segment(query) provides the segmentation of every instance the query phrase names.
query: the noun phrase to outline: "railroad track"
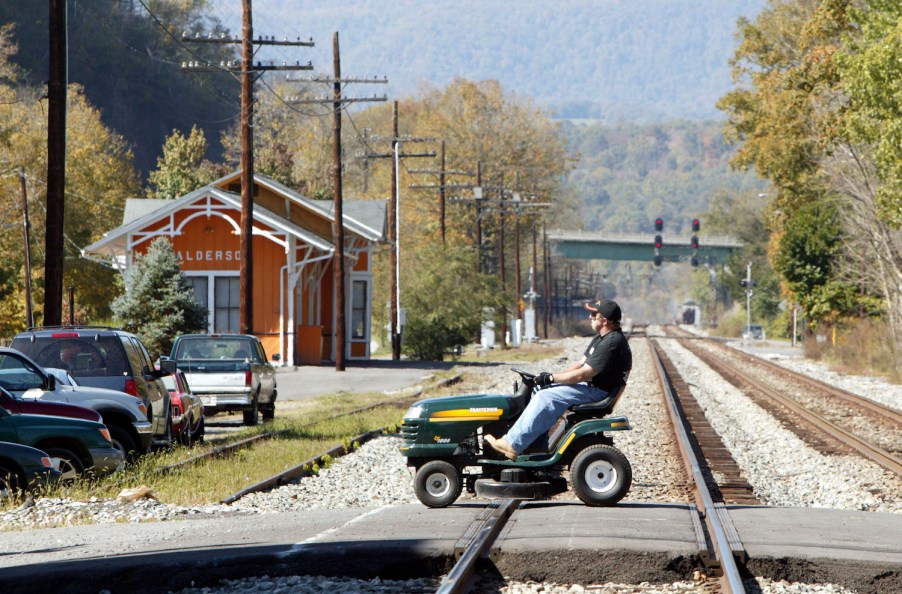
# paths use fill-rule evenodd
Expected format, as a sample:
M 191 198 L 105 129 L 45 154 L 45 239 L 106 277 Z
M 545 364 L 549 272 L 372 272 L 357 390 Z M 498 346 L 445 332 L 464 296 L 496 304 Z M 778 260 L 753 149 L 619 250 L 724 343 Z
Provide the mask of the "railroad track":
M 805 441 L 820 451 L 832 455 L 854 452 L 898 475 L 902 475 L 902 458 L 874 443 L 871 438 L 858 435 L 785 394 L 785 389 L 773 387 L 772 382 L 765 382 L 760 375 L 755 375 L 707 349 L 699 347 L 693 340 L 677 339 L 679 343 L 737 388 L 741 390 Z M 768 373 L 780 378 L 778 382 L 783 387 L 789 382 L 800 384 L 820 398 L 829 399 L 841 399 L 843 403 L 854 407 L 863 414 L 886 426 L 886 431 L 897 432 L 902 425 L 902 414 L 861 397 L 838 389 L 808 377 L 793 372 L 774 364 L 766 364 L 760 359 L 747 354 L 731 350 L 730 357 L 737 357 L 747 365 L 764 366 Z M 717 345 L 718 349 L 724 349 L 723 345 Z
M 723 594 L 744 594 L 745 590 L 741 576 L 740 566 L 749 558 L 730 519 L 725 501 L 749 504 L 758 503 L 751 487 L 744 478 L 739 467 L 706 419 L 704 413 L 692 397 L 687 385 L 654 339 L 651 345 L 666 407 L 670 417 L 683 462 L 692 484 L 695 503 L 694 519 L 699 556 L 709 575 L 718 578 Z
M 321 466 L 325 460 L 338 458 L 352 451 L 355 444 L 358 446 L 384 433 L 389 427 L 382 427 L 353 437 L 349 441 L 352 447 L 350 449 L 343 444 L 336 445 L 332 448 L 281 472 L 275 474 L 222 499 L 221 503 L 230 504 L 249 494 L 268 490 L 286 484 L 295 479 L 312 475 L 316 466 Z M 383 406 L 394 406 L 421 398 L 424 390 L 420 390 L 402 398 L 373 404 L 324 419 L 319 419 L 300 426 L 301 428 L 350 415 L 359 413 Z M 215 451 L 230 448 L 228 452 L 233 453 L 248 445 L 243 441 L 253 443 L 263 438 L 272 438 L 288 431 L 284 430 L 265 434 L 223 447 L 185 461 L 179 464 L 193 464 L 202 459 L 223 456 Z M 436 387 L 452 385 L 460 381 L 460 376 L 455 376 L 438 383 Z

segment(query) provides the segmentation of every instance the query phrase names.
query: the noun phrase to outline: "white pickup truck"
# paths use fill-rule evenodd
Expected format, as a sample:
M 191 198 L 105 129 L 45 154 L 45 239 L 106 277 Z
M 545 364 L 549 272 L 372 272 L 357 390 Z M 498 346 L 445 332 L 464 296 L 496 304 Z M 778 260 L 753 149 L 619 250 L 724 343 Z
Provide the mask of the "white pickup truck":
M 175 361 L 177 368 L 184 372 L 191 391 L 203 400 L 205 416 L 227 411 L 242 411 L 244 425 L 256 425 L 260 413 L 264 421 L 273 420 L 277 395 L 275 367 L 267 360 L 265 352 L 258 338 L 252 335 L 234 334 L 189 334 L 178 336 L 174 341 L 169 358 Z

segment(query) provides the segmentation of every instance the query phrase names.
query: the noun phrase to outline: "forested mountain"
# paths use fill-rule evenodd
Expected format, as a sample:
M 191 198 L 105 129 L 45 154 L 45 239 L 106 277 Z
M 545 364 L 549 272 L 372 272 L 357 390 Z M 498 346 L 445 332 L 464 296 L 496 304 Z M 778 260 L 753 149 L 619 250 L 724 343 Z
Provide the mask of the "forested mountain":
M 327 4 L 308 0 L 254 0 L 254 35 L 315 39 L 315 48 L 279 48 L 275 53 L 259 52 L 258 57 L 312 62 L 319 72 L 331 71 L 331 36 L 337 30 L 341 37 L 343 71 L 351 75 L 387 76 L 389 97 L 400 99 L 415 93 L 421 82 L 443 87 L 456 77 L 474 80 L 497 79 L 506 89 L 563 118 L 596 118 L 607 122 L 721 118 L 713 103 L 730 88 L 728 60 L 732 54 L 736 19 L 758 13 L 765 0 L 712 0 L 690 4 L 680 0 L 562 0 L 551 3 L 532 0 L 437 0 L 426 3 L 415 0 L 361 0 Z M 165 136 L 175 129 L 186 132 L 195 124 L 204 129 L 217 158 L 219 133 L 233 123 L 238 113 L 238 85 L 227 75 L 184 74 L 178 66 L 195 52 L 209 56 L 234 51 L 232 47 L 184 45 L 177 39 L 183 30 L 216 31 L 219 19 L 230 30 L 240 32 L 240 3 L 236 0 L 195 0 L 187 2 L 81 0 L 69 2 L 69 80 L 83 86 L 88 99 L 102 111 L 104 120 L 133 145 L 138 168 L 145 174 L 154 166 Z M 46 79 L 48 4 L 31 0 L 6 0 L 0 4 L 0 23 L 14 23 L 19 51 L 16 61 L 35 84 Z M 373 88 L 361 88 L 357 94 L 373 92 Z
M 68 5 L 68 78 L 70 83 L 81 85 L 88 100 L 101 111 L 104 123 L 123 136 L 133 147 L 136 165 L 144 174 L 154 167 L 165 137 L 175 129 L 188 132 L 194 124 L 203 128 L 218 152 L 219 134 L 234 122 L 240 111 L 238 82 L 226 74 L 186 74 L 181 71 L 181 62 L 194 58 L 176 38 L 184 30 L 217 31 L 218 24 L 198 9 L 202 2 L 153 2 L 158 18 L 172 30 L 165 32 L 138 2 L 111 0 L 69 0 Z M 0 4 L 0 25 L 12 24 L 18 51 L 13 60 L 20 68 L 25 82 L 40 86 L 48 78 L 48 3 L 31 0 L 3 0 Z M 219 62 L 220 56 L 235 55 L 233 46 L 206 46 L 191 48 L 197 55 Z
M 599 118 L 609 122 L 720 118 L 714 102 L 730 88 L 729 60 L 734 48 L 737 18 L 755 16 L 765 4 L 765 0 L 706 0 L 698 3 L 681 0 L 436 0 L 355 0 L 351 2 L 325 2 L 309 0 L 254 0 L 254 34 L 314 38 L 315 48 L 278 50 L 277 59 L 311 61 L 318 70 L 331 71 L 332 32 L 340 32 L 343 71 L 351 74 L 389 77 L 389 95 L 396 98 L 412 94 L 422 81 L 443 87 L 455 77 L 477 80 L 494 79 L 516 94 L 534 98 L 538 105 L 565 118 Z M 239 3 L 234 0 L 212 0 L 209 9 L 233 30 L 240 25 Z
M 569 176 L 569 185 L 583 206 L 583 221 L 586 230 L 599 230 L 619 232 L 652 232 L 654 219 L 661 216 L 666 220 L 666 233 L 687 234 L 690 221 L 708 211 L 713 198 L 719 193 L 734 195 L 764 187 L 754 173 L 733 171 L 728 163 L 733 152 L 724 142 L 721 124 L 714 122 L 695 122 L 683 120 L 659 124 L 581 125 L 566 123 L 561 127 L 572 152 L 580 157 L 579 164 Z
M 390 81 L 389 95 L 399 99 L 416 93 L 420 82 L 443 85 L 456 77 L 499 80 L 505 89 L 563 117 L 592 119 L 587 125 L 564 121 L 561 128 L 580 161 L 568 180 L 584 210 L 582 218 L 588 230 L 648 231 L 655 216 L 664 216 L 676 226 L 705 211 L 716 190 L 742 190 L 758 184 L 753 175 L 730 172 L 714 102 L 729 89 L 728 60 L 732 53 L 735 18 L 757 12 L 765 0 L 715 0 L 698 4 L 661 0 L 563 0 L 559 2 L 440 0 L 426 4 L 412 0 L 364 0 L 326 5 L 305 0 L 254 0 L 255 34 L 314 37 L 316 48 L 279 48 L 277 53 L 257 57 L 312 61 L 320 72 L 331 65 L 331 33 L 340 31 L 343 71 L 351 75 L 386 75 Z M 183 3 L 80 0 L 69 3 L 69 80 L 84 87 L 87 98 L 100 108 L 103 119 L 133 146 L 137 168 L 144 174 L 154 168 L 165 137 L 175 128 L 185 133 L 194 125 L 204 129 L 217 159 L 219 134 L 233 123 L 238 110 L 238 84 L 228 76 L 181 73 L 180 62 L 201 51 L 212 57 L 235 51 L 231 46 L 194 47 L 180 42 L 180 30 L 209 31 L 240 28 L 240 3 L 229 0 L 199 0 Z M 47 5 L 24 0 L 0 3 L 0 23 L 15 23 L 18 61 L 29 81 L 41 83 L 47 69 Z

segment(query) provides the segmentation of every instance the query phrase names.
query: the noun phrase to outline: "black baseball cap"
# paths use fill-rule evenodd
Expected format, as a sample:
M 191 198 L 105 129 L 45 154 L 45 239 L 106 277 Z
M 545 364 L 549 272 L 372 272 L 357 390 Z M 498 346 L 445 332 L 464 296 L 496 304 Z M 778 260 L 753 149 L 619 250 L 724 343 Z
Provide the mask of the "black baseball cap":
M 599 300 L 592 303 L 585 303 L 585 308 L 590 311 L 595 313 L 599 313 L 606 319 L 617 322 L 621 320 L 621 310 L 618 304 L 611 300 Z

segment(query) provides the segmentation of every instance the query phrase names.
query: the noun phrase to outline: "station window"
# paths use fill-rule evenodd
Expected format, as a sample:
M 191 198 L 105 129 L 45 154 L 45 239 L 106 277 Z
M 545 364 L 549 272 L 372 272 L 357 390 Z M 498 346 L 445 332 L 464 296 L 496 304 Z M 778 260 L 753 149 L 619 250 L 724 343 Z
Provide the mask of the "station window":
M 214 310 L 213 331 L 219 333 L 238 333 L 240 321 L 240 277 L 214 277 Z
M 351 306 L 351 339 L 366 339 L 366 334 L 367 286 L 367 281 L 358 280 L 352 281 Z
M 186 276 L 187 283 L 193 290 L 194 300 L 196 302 L 204 307 L 208 307 L 208 278 L 204 276 Z

